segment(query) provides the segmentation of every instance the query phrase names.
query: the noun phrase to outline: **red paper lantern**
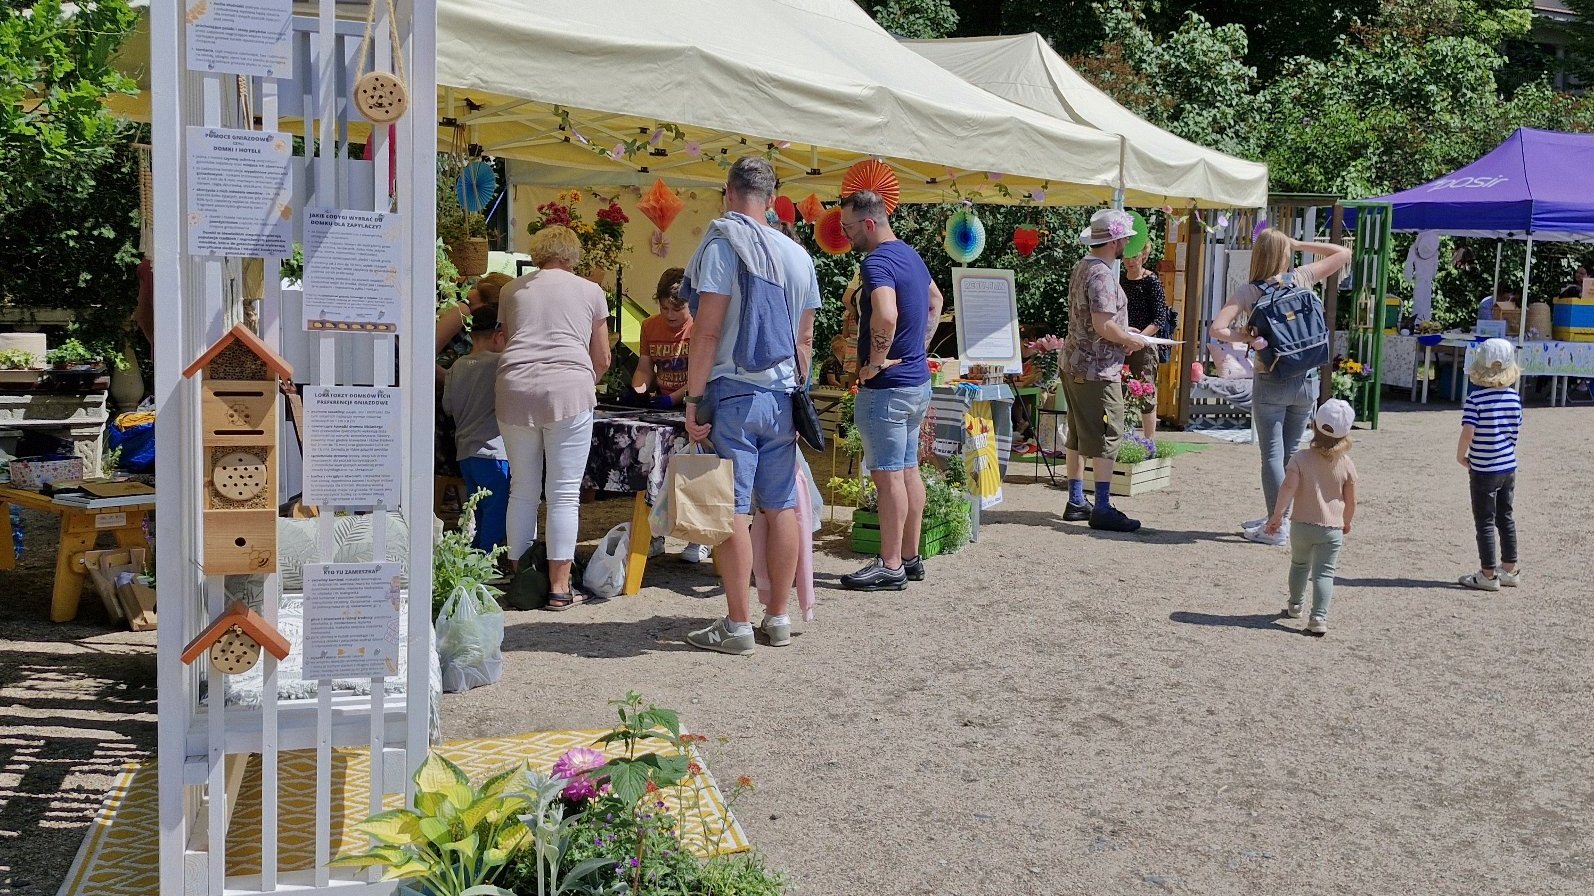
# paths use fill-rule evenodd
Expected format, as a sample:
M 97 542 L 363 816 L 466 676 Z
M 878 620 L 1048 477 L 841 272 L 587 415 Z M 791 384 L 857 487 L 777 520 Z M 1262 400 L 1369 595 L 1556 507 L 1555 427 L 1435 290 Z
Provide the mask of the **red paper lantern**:
M 1014 247 L 1021 257 L 1027 257 L 1033 253 L 1040 243 L 1040 233 L 1036 228 L 1019 227 L 1014 230 L 1012 240 Z
M 774 210 L 781 223 L 796 224 L 796 206 L 790 198 L 783 196 L 778 196 L 774 201 Z
M 819 218 L 815 228 L 815 239 L 821 249 L 830 255 L 843 255 L 852 249 L 851 243 L 841 226 L 841 210 L 838 206 L 826 210 Z

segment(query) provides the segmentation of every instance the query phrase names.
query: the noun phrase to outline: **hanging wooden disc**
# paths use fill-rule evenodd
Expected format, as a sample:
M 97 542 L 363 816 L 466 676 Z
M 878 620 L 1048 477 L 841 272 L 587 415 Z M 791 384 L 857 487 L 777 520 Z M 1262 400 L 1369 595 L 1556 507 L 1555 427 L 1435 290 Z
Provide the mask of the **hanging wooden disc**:
M 356 108 L 368 121 L 379 124 L 387 124 L 399 120 L 408 110 L 408 94 L 404 76 L 403 53 L 397 32 L 397 14 L 392 0 L 387 0 L 388 19 L 387 23 L 392 45 L 392 73 L 373 70 L 360 75 L 354 84 L 353 101 Z M 376 0 L 369 5 L 365 31 L 355 69 L 357 73 L 364 70 L 374 36 L 376 9 Z
M 231 675 L 243 674 L 251 669 L 260 661 L 262 647 L 237 626 L 233 626 L 210 647 L 209 656 L 212 666 L 224 674 Z
M 354 86 L 354 103 L 357 109 L 365 118 L 374 123 L 384 124 L 396 121 L 404 115 L 408 106 L 407 88 L 398 77 L 388 72 L 373 71 L 361 76 Z

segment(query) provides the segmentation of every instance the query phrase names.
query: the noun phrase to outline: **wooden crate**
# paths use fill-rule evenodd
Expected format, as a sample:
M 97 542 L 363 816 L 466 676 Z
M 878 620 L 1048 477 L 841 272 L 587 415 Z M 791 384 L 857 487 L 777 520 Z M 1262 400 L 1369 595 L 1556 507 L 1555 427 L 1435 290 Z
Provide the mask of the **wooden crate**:
M 852 547 L 855 552 L 868 555 L 879 555 L 881 540 L 879 518 L 875 511 L 855 510 L 853 514 L 852 539 Z M 944 547 L 952 547 L 945 543 L 949 535 L 948 528 L 944 522 L 933 527 L 926 527 L 921 530 L 919 552 L 920 558 L 931 558 L 939 555 Z
M 1165 488 L 1171 483 L 1172 458 L 1154 458 L 1135 464 L 1116 463 L 1112 472 L 1110 494 L 1117 496 L 1131 497 Z M 1085 480 L 1093 485 L 1095 481 L 1093 460 L 1085 459 Z

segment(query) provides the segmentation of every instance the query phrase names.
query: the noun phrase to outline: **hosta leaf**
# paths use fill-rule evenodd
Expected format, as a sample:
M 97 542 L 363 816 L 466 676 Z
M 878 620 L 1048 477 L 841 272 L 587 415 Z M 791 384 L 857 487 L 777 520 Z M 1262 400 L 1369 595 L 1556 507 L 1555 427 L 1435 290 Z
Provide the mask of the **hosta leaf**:
M 381 843 L 396 846 L 406 846 L 415 843 L 421 838 L 420 827 L 420 818 L 414 813 L 407 810 L 398 809 L 381 812 L 355 825 L 356 829 L 372 837 Z
M 469 785 L 469 778 L 459 767 L 438 753 L 431 751 L 415 775 L 415 782 L 419 791 L 428 792 L 438 792 L 451 785 Z

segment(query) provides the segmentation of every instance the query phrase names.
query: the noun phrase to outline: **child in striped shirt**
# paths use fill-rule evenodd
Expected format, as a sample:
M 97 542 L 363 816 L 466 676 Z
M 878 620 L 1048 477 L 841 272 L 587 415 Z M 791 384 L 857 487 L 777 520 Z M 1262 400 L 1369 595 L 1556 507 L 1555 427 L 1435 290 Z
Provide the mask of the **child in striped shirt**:
M 1512 505 L 1517 464 L 1516 449 L 1522 418 L 1520 395 L 1513 388 L 1520 374 L 1512 344 L 1505 339 L 1489 339 L 1473 351 L 1467 373 L 1474 387 L 1463 404 L 1462 430 L 1457 448 L 1457 462 L 1469 470 L 1471 502 L 1480 562 L 1480 571 L 1460 577 L 1459 584 L 1476 590 L 1493 591 L 1519 585 L 1517 542 Z M 1499 541 L 1497 567 L 1496 535 Z

